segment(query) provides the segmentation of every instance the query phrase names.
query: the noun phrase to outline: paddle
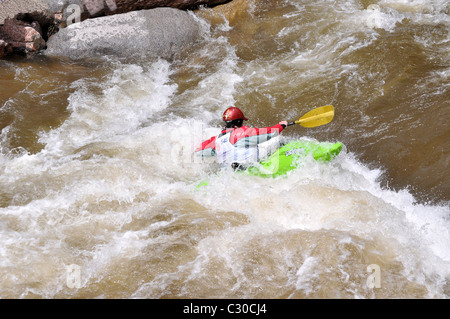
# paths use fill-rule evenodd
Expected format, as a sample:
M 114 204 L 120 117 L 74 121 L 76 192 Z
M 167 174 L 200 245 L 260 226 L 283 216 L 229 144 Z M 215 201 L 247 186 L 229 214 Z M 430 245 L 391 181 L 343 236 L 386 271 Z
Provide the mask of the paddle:
M 331 105 L 327 105 L 325 106 L 319 107 L 310 111 L 301 117 L 301 118 L 294 122 L 288 123 L 288 126 L 296 124 L 309 128 L 327 124 L 333 120 L 334 114 L 334 107 Z

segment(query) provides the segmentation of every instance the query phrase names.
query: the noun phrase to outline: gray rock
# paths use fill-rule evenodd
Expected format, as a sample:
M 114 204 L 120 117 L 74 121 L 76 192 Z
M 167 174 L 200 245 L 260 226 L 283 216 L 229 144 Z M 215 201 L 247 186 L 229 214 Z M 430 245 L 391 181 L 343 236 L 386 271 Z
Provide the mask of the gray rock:
M 17 14 L 22 13 L 34 12 L 43 11 L 47 8 L 40 2 L 36 0 L 5 0 L 0 2 L 0 24 L 3 24 L 6 18 L 14 18 Z
M 200 27 L 193 17 L 188 12 L 172 8 L 156 8 L 148 10 L 143 10 L 86 20 L 80 23 L 74 23 L 56 33 L 48 40 L 45 54 L 51 56 L 62 56 L 74 59 L 78 59 L 110 55 L 129 57 L 141 55 L 170 59 L 175 54 L 198 39 L 200 32 Z

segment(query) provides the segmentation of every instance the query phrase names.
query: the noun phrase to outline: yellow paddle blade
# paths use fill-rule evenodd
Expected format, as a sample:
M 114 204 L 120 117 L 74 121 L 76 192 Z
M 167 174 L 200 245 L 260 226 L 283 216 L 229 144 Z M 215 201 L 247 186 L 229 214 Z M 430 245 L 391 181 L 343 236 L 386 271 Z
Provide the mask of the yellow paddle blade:
M 325 106 L 319 107 L 308 112 L 295 122 L 297 124 L 306 127 L 314 127 L 322 125 L 327 124 L 333 120 L 334 114 L 334 107 L 331 105 L 327 105 Z

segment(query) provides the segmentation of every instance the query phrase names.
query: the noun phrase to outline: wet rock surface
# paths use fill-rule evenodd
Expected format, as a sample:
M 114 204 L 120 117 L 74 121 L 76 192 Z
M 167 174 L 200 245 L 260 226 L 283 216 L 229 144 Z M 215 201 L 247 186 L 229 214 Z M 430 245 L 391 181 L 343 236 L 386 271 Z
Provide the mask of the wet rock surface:
M 0 59 L 14 53 L 36 54 L 49 46 L 51 55 L 60 54 L 74 58 L 103 54 L 117 54 L 121 55 L 139 53 L 168 57 L 172 55 L 190 41 L 195 41 L 198 31 L 193 21 L 186 12 L 179 13 L 186 10 L 193 10 L 203 6 L 211 7 L 231 1 L 229 0 L 139 0 L 135 1 L 127 0 L 5 0 L 0 2 Z M 137 14 L 138 20 L 135 24 L 131 18 L 123 15 L 128 13 L 144 11 L 159 8 L 180 9 L 178 13 L 169 10 L 163 11 L 157 11 L 160 16 L 150 13 Z M 113 15 L 120 15 L 120 17 L 84 23 L 75 27 L 73 24 Z M 126 34 L 120 30 L 123 22 L 123 29 L 136 34 L 131 39 L 139 38 L 139 43 L 131 44 L 130 33 Z M 58 43 L 62 46 L 64 42 L 70 42 L 70 47 L 65 49 L 58 49 Z M 10 32 L 13 25 L 22 27 L 20 32 Z M 46 42 L 52 35 L 60 32 L 61 34 L 47 44 Z M 23 37 L 30 37 L 32 32 L 33 41 L 23 41 Z M 25 29 L 30 27 L 40 34 L 40 39 L 33 30 Z M 144 16 L 151 15 L 154 22 Z
M 156 8 L 149 10 L 144 10 L 86 20 L 80 23 L 75 23 L 61 30 L 50 38 L 47 44 L 46 55 L 52 55 L 68 57 L 72 59 L 79 59 L 107 55 L 111 55 L 127 57 L 132 56 L 146 56 L 161 57 L 169 59 L 183 48 L 196 41 L 199 35 L 199 26 L 191 15 L 187 12 L 171 8 Z

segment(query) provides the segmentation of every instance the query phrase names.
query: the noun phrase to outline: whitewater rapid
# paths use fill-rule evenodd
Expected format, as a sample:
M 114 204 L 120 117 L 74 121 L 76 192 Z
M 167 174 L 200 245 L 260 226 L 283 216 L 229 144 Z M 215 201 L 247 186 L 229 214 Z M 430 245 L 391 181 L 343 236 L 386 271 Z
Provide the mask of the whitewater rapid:
M 285 26 L 275 29 L 260 29 L 273 35 L 278 46 L 255 58 L 253 50 L 243 53 L 238 39 L 226 36 L 238 26 L 225 22 L 214 26 L 202 17 L 196 17 L 204 29 L 202 42 L 191 54 L 173 62 L 162 59 L 129 61 L 108 57 L 93 69 L 99 70 L 69 83 L 66 113 L 61 125 L 37 131 L 36 140 L 43 147 L 34 153 L 20 147 L 11 148 L 10 142 L 16 131 L 13 123 L 1 129 L 0 181 L 2 205 L 0 209 L 0 298 L 448 298 L 450 283 L 450 209 L 447 203 L 420 203 L 408 188 L 391 189 L 382 182 L 386 172 L 382 165 L 361 161 L 356 150 L 358 137 L 373 136 L 379 131 L 344 126 L 348 116 L 369 124 L 376 118 L 349 104 L 339 105 L 349 95 L 347 102 L 361 98 L 358 91 L 368 89 L 368 103 L 390 88 L 381 85 L 375 73 L 388 71 L 383 67 L 346 58 L 354 52 L 364 49 L 380 39 L 380 30 L 392 33 L 405 18 L 416 24 L 438 24 L 448 20 L 446 1 L 394 1 L 382 0 L 371 6 L 353 0 L 330 7 L 330 1 L 291 1 L 276 5 L 271 17 L 264 16 L 265 11 L 257 6 L 249 13 L 264 21 L 282 20 Z M 304 138 L 334 141 L 344 139 L 345 149 L 330 163 L 319 163 L 308 157 L 299 168 L 282 178 L 268 179 L 237 174 L 229 170 L 220 171 L 215 161 L 200 161 L 191 154 L 197 144 L 221 130 L 220 116 L 225 108 L 236 103 L 244 106 L 252 125 L 269 125 L 300 116 L 313 107 L 330 103 L 338 105 L 335 121 L 315 132 L 297 128 L 283 132 L 284 141 Z M 327 32 L 322 15 L 336 17 L 339 33 Z M 31 77 L 32 69 L 18 66 L 14 70 L 17 81 Z M 375 273 L 367 268 L 380 270 L 379 287 L 370 287 L 367 279 Z M 423 46 L 431 39 L 418 34 L 414 38 Z M 304 23 L 294 22 L 309 12 L 309 20 Z M 394 135 L 395 127 L 377 127 Z M 18 95 L 5 102 L 4 107 L 11 107 Z M 203 180 L 208 180 L 208 186 L 197 187 Z

